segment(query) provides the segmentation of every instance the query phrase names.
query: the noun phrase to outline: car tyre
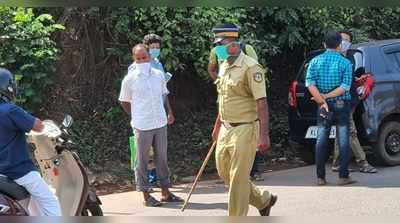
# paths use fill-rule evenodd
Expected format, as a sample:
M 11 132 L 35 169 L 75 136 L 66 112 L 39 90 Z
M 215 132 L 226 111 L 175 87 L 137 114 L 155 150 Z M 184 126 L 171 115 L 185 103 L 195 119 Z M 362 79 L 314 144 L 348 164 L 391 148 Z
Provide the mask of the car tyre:
M 391 121 L 383 124 L 383 125 L 380 129 L 378 140 L 374 146 L 374 156 L 377 161 L 381 164 L 393 166 L 394 165 L 400 165 L 400 123 L 395 121 Z

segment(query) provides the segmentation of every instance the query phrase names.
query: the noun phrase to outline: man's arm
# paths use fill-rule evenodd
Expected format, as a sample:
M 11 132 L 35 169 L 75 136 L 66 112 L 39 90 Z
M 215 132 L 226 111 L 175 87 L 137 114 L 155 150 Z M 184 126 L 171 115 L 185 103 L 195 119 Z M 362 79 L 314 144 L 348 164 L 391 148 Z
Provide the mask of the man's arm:
M 125 112 L 130 118 L 131 115 L 131 103 L 129 102 L 123 102 L 123 101 L 119 104 L 121 104 L 121 106 Z
M 170 125 L 174 123 L 175 119 L 172 108 L 171 104 L 170 106 L 169 98 L 167 95 L 166 97 L 165 101 L 166 99 L 165 105 L 167 113 L 168 123 Z
M 208 71 L 210 78 L 214 81 L 215 81 L 218 75 L 217 71 L 218 67 L 218 61 L 216 53 L 215 46 L 210 52 L 209 58 Z
M 318 103 L 318 104 L 322 104 L 326 103 L 325 101 L 326 95 L 321 94 L 317 88 L 316 86 L 312 85 L 311 84 L 308 88 L 309 91 L 312 96 L 312 99 Z
M 319 105 L 329 111 L 327 104 L 325 100 L 324 95 L 321 94 L 316 86 L 316 76 L 315 59 L 313 59 L 309 64 L 306 75 L 305 84 L 309 91 L 312 96 L 312 100 L 316 101 Z
M 42 132 L 44 128 L 43 122 L 39 119 L 37 118 L 36 117 L 32 130 L 36 132 Z
M 326 94 L 322 96 L 326 99 L 329 98 L 333 98 L 343 95 L 346 91 L 343 87 L 340 87 L 336 88 L 336 89 L 332 91 L 327 94 Z
M 265 70 L 258 63 L 257 65 L 250 67 L 247 73 L 247 79 L 251 93 L 256 103 L 257 110 L 260 127 L 258 147 L 260 152 L 266 152 L 270 148 L 269 127 L 269 114 L 267 100 L 265 78 Z
M 257 103 L 257 108 L 258 116 L 260 124 L 260 129 L 259 136 L 260 134 L 259 147 L 259 151 L 262 152 L 266 152 L 270 147 L 269 126 L 269 112 L 267 100 L 266 98 L 261 98 L 256 101 Z
M 217 76 L 217 64 L 209 63 L 208 66 L 208 71 L 210 78 L 214 81 L 216 80 Z
M 121 84 L 121 88 L 119 97 L 118 101 L 119 99 L 121 106 L 125 112 L 130 118 L 131 116 L 131 110 L 132 96 L 132 92 L 129 87 L 129 80 L 128 75 L 125 76 Z

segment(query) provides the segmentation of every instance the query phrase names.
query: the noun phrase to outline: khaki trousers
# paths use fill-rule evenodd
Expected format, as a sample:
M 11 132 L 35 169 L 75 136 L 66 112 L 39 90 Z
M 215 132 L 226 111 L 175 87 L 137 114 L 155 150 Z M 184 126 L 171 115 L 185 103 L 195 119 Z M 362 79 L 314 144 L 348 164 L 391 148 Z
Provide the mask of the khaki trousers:
M 219 175 L 229 187 L 229 202 L 228 204 L 229 216 L 246 216 L 248 212 L 249 204 L 260 210 L 266 207 L 269 203 L 271 195 L 268 191 L 261 190 L 258 188 L 250 181 L 249 176 L 255 156 L 259 133 L 259 123 L 257 122 L 247 124 L 243 124 L 236 127 L 227 127 L 222 124 L 218 138 L 216 150 L 216 164 Z

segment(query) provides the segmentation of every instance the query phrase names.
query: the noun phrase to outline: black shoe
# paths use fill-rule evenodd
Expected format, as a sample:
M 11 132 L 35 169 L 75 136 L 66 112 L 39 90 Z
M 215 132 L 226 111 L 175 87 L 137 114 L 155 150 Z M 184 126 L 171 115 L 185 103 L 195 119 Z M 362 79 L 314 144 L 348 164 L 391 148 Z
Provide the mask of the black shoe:
M 183 202 L 185 201 L 181 198 L 177 196 L 172 193 L 170 193 L 167 198 L 161 198 L 161 202 Z
M 278 198 L 277 195 L 271 195 L 271 198 L 269 203 L 266 207 L 261 210 L 259 210 L 260 215 L 263 216 L 269 216 L 270 214 L 270 213 L 272 206 L 274 206 L 277 201 Z
M 143 202 L 144 206 L 149 207 L 158 207 L 162 205 L 163 204 L 154 198 L 155 197 L 149 196 L 149 198 L 147 200 Z

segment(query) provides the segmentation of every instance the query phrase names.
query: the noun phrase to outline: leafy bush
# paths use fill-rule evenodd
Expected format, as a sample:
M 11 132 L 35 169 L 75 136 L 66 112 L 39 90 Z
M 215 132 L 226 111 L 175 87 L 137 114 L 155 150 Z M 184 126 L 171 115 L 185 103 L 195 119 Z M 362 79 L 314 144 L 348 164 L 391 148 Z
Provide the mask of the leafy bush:
M 52 84 L 51 73 L 55 71 L 54 64 L 57 59 L 58 51 L 56 44 L 51 38 L 53 33 L 59 30 L 64 30 L 64 26 L 55 23 L 50 14 L 45 14 L 35 15 L 32 8 L 14 8 L 0 7 L 0 34 L 6 39 L 1 46 L 0 51 L 0 66 L 8 68 L 15 73 L 18 82 L 20 94 L 19 97 L 19 102 L 26 105 L 32 109 L 37 107 L 44 100 L 41 91 Z

